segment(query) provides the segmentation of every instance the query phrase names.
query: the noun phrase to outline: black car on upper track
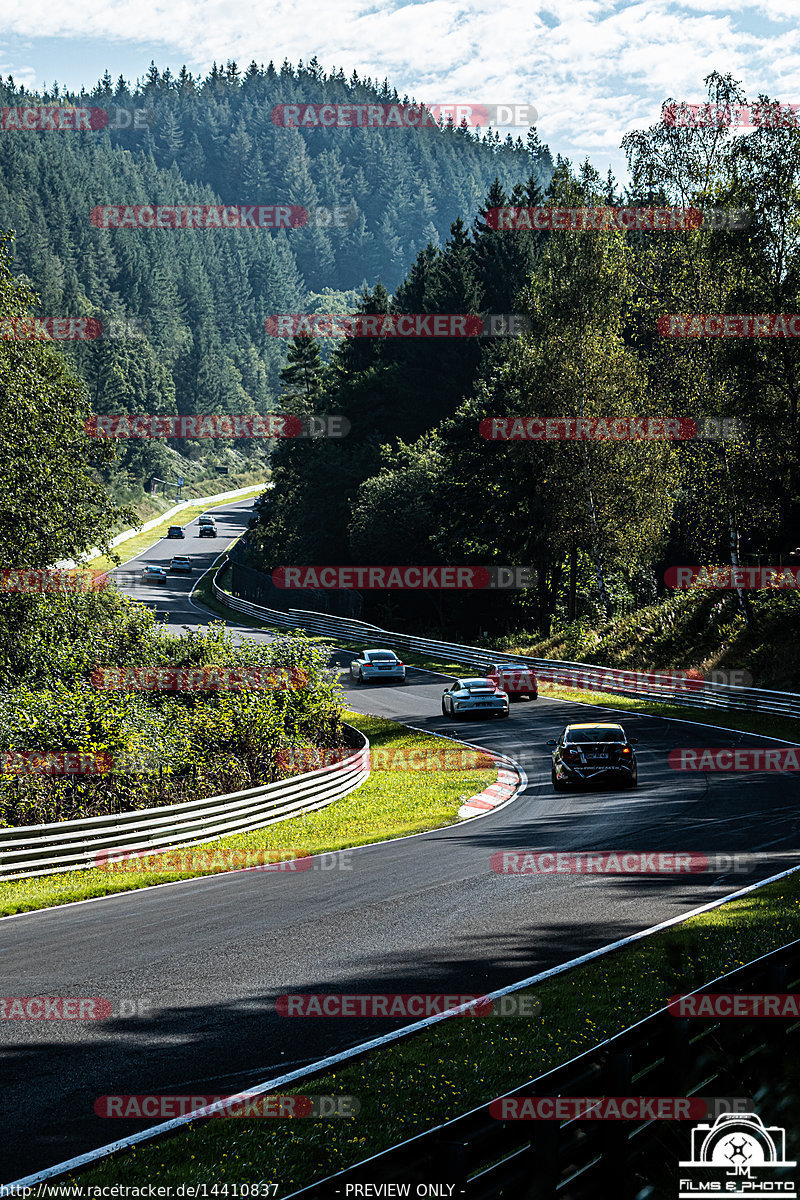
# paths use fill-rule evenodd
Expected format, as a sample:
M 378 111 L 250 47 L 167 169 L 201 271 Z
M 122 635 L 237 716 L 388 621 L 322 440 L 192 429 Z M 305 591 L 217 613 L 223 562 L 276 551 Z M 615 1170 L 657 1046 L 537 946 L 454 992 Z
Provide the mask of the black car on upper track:
M 636 788 L 638 781 L 638 768 L 633 746 L 638 743 L 638 739 L 628 737 L 621 725 L 614 723 L 581 723 L 567 725 L 560 738 L 548 741 L 547 746 L 554 747 L 552 755 L 551 781 L 555 791 L 563 791 L 573 785 L 599 781 L 617 782 L 628 788 Z

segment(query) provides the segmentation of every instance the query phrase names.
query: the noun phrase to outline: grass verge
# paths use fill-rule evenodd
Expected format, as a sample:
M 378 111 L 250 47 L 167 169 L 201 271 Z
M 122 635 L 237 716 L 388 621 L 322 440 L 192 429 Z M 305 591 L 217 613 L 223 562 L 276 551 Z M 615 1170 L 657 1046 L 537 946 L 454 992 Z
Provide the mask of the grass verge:
M 535 1018 L 492 1017 L 450 1020 L 280 1093 L 355 1096 L 360 1102 L 360 1112 L 354 1119 L 201 1120 L 156 1143 L 144 1143 L 126 1154 L 69 1177 L 87 1185 L 155 1183 L 170 1186 L 190 1179 L 193 1184 L 278 1182 L 280 1195 L 316 1180 L 499 1095 L 564 1062 L 663 1006 L 670 995 L 688 990 L 800 936 L 800 876 L 795 874 L 710 912 L 539 985 L 533 992 L 541 1007 Z M 109 1121 L 109 1140 L 125 1135 L 125 1119 Z
M 186 856 L 201 855 L 206 851 L 247 852 L 266 850 L 282 851 L 293 857 L 322 853 L 439 828 L 456 822 L 462 800 L 481 791 L 497 778 L 495 769 L 456 771 L 376 770 L 356 791 L 326 808 L 245 833 L 222 838 L 185 851 Z M 227 868 L 221 861 L 216 866 L 212 859 L 202 865 L 193 862 L 189 871 L 152 871 L 97 867 L 13 882 L 0 882 L 0 915 L 9 915 L 198 876 L 219 873 Z M 374 749 L 408 750 L 420 747 L 452 750 L 452 743 L 384 719 L 348 712 L 344 719 L 364 733 Z
M 169 526 L 173 524 L 187 524 L 205 511 L 212 511 L 214 507 L 222 507 L 230 501 L 209 507 L 208 502 L 199 497 L 197 502 L 161 522 L 156 526 L 125 541 L 115 548 L 122 558 L 124 563 L 129 561 L 164 537 Z M 116 565 L 108 556 L 100 556 L 89 561 L 86 565 L 101 570 L 110 569 Z M 248 489 L 246 493 L 236 499 L 246 500 L 251 492 L 253 496 L 259 495 L 264 489 L 264 483 L 258 483 Z

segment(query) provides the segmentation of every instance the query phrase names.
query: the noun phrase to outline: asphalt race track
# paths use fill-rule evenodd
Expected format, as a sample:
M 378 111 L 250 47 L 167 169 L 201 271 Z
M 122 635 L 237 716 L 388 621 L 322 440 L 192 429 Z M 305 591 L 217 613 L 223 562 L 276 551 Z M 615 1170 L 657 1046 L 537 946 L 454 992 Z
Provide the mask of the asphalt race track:
M 275 1013 L 275 998 L 284 992 L 483 992 L 533 974 L 785 869 L 797 861 L 799 781 L 790 774 L 678 774 L 667 765 L 668 750 L 683 746 L 775 745 L 763 739 L 645 716 L 622 717 L 626 729 L 639 739 L 639 790 L 553 793 L 547 742 L 571 719 L 609 718 L 606 709 L 546 699 L 514 704 L 508 721 L 472 721 L 457 725 L 440 714 L 443 677 L 411 669 L 405 686 L 351 686 L 345 668 L 351 655 L 339 653 L 343 686 L 353 707 L 466 739 L 521 759 L 530 780 L 525 794 L 499 812 L 449 829 L 350 851 L 346 869 L 312 870 L 295 874 L 231 873 L 6 919 L 0 925 L 4 996 L 95 996 L 149 999 L 149 1016 L 98 1022 L 4 1021 L 4 1111 L 0 1139 L 3 1181 L 11 1181 L 153 1123 L 96 1118 L 94 1099 L 108 1093 L 230 1093 L 390 1029 L 393 1023 L 382 1019 L 288 1019 Z M 490 856 L 500 850 L 747 852 L 760 856 L 753 870 L 677 876 L 501 875 L 491 871 Z M 207 567 L 243 527 L 251 500 L 217 509 L 219 537 L 200 541 L 193 523 L 184 542 L 162 540 L 135 561 L 166 565 L 173 554 L 192 554 Z M 175 631 L 204 622 L 204 614 L 187 601 L 195 576 L 171 576 L 167 586 L 127 589 L 161 614 L 168 611 Z M 241 636 L 269 637 L 240 626 Z

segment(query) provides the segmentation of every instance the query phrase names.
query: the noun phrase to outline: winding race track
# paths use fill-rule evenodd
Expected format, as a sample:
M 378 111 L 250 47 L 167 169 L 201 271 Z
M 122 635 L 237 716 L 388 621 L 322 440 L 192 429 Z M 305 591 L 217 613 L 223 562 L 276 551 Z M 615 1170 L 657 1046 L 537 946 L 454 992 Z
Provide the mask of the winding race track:
M 17 1020 L 2 1022 L 4 1120 L 0 1129 L 2 1178 L 11 1181 L 154 1123 L 95 1117 L 94 1098 L 117 1093 L 220 1094 L 234 1091 L 407 1022 L 373 1018 L 286 1018 L 275 1013 L 275 999 L 284 992 L 482 993 L 650 926 L 796 863 L 798 779 L 790 774 L 680 773 L 668 767 L 667 752 L 680 746 L 776 745 L 764 739 L 646 716 L 621 717 L 626 729 L 639 739 L 639 790 L 554 794 L 547 743 L 571 719 L 615 719 L 606 709 L 547 699 L 513 705 L 509 721 L 478 721 L 456 726 L 440 712 L 443 677 L 411 669 L 405 685 L 351 687 L 346 668 L 352 655 L 339 652 L 343 686 L 354 708 L 467 739 L 522 760 L 530 781 L 524 794 L 501 810 L 449 829 L 356 849 L 342 860 L 348 867 L 290 873 L 230 873 L 10 918 L 0 922 L 0 960 L 3 996 L 66 996 L 151 1001 L 146 1015 L 93 1022 Z M 571 874 L 506 875 L 492 871 L 491 856 L 500 850 L 666 851 L 756 855 L 751 869 L 682 874 L 585 875 Z M 218 539 L 198 540 L 192 523 L 185 541 L 160 541 L 136 561 L 166 565 L 173 554 L 192 554 L 208 566 L 247 522 L 251 500 L 218 509 Z M 171 576 L 167 587 L 135 588 L 131 593 L 169 617 L 176 632 L 207 619 L 187 598 L 194 578 Z M 240 627 L 241 636 L 264 638 L 269 634 Z

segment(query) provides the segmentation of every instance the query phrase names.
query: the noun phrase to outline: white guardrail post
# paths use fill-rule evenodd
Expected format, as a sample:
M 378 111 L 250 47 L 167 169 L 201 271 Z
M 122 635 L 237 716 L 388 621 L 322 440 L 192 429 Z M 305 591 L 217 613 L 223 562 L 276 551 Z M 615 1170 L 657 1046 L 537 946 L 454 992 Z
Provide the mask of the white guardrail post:
M 672 676 L 638 672 L 583 663 L 533 658 L 392 632 L 365 622 L 292 608 L 288 613 L 243 601 L 218 586 L 215 576 L 212 586 L 215 597 L 232 610 L 261 619 L 270 624 L 361 643 L 371 642 L 434 657 L 443 662 L 452 662 L 481 670 L 499 659 L 532 668 L 541 682 L 550 682 L 585 691 L 599 691 L 690 707 L 772 715 L 800 719 L 800 694 L 782 692 L 688 679 L 684 686 Z
M 93 867 L 114 851 L 160 852 L 196 845 L 233 834 L 246 832 L 327 806 L 358 788 L 370 775 L 369 740 L 351 725 L 343 726 L 354 748 L 341 762 L 284 780 L 234 793 L 153 808 L 33 826 L 0 828 L 0 880 L 14 880 Z

